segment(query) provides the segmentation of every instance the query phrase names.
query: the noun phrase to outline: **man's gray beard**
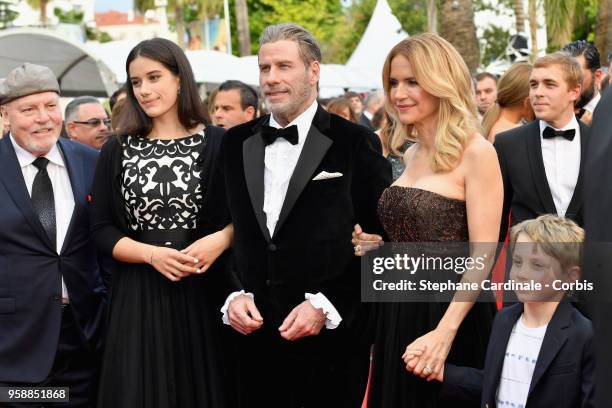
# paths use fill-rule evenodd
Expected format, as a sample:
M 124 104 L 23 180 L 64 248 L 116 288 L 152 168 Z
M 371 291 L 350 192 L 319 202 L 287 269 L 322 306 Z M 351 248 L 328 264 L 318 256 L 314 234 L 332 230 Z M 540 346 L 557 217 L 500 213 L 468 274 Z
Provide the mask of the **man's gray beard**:
M 281 108 L 276 110 L 271 107 L 271 113 L 277 121 L 280 119 L 289 122 L 289 116 L 293 114 L 302 104 L 305 101 L 309 98 L 311 94 L 306 86 L 300 94 L 296 95 L 296 99 Z M 299 99 L 299 101 L 296 100 Z

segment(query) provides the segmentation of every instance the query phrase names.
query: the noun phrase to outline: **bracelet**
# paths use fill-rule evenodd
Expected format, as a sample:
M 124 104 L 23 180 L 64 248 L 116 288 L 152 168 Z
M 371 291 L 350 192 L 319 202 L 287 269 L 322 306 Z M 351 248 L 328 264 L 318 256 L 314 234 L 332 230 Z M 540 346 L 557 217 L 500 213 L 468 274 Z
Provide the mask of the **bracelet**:
M 151 252 L 150 261 L 151 262 L 149 262 L 152 267 L 153 264 L 153 256 L 155 249 L 157 249 L 156 245 L 155 247 L 154 245 Z

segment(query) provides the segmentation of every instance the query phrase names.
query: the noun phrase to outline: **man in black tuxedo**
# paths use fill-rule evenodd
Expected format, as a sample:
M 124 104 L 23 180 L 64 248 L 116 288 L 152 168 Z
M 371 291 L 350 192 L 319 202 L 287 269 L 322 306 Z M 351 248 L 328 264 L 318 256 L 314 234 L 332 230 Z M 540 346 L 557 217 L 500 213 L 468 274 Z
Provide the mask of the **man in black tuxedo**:
M 97 151 L 72 141 L 59 138 L 62 122 L 59 100 L 59 85 L 51 69 L 27 63 L 11 71 L 0 87 L 0 102 L 4 108 L 4 119 L 9 122 L 10 134 L 0 141 L 0 267 L 0 386 L 23 387 L 41 386 L 70 388 L 70 403 L 62 406 L 89 407 L 95 405 L 98 355 L 101 348 L 105 293 L 99 273 L 96 252 L 90 237 L 87 199 L 94 173 Z M 15 404 L 20 407 L 29 405 Z
M 369 130 L 326 112 L 316 103 L 321 53 L 316 41 L 308 31 L 294 24 L 281 24 L 265 28 L 260 41 L 259 62 L 261 91 L 272 114 L 230 129 L 223 140 L 221 172 L 215 179 L 223 182 L 211 187 L 209 198 L 220 197 L 225 190 L 229 212 L 225 220 L 233 222 L 235 266 L 239 282 L 222 309 L 225 322 L 242 334 L 237 358 L 240 366 L 239 397 L 242 406 L 263 407 L 358 407 L 363 399 L 368 372 L 369 350 L 367 345 L 359 341 L 355 328 L 362 317 L 360 299 L 360 265 L 351 242 L 351 231 L 356 223 L 378 233 L 382 231 L 376 212 L 378 198 L 391 181 L 390 167 L 384 158 L 374 150 L 369 140 Z
M 550 213 L 569 218 L 582 225 L 582 204 L 583 160 L 588 134 L 588 127 L 577 120 L 574 114 L 574 103 L 580 98 L 582 75 L 581 67 L 572 57 L 558 53 L 537 58 L 530 79 L 530 98 L 537 120 L 523 126 L 501 133 L 496 137 L 495 146 L 500 164 L 504 186 L 504 201 L 500 232 L 500 241 L 504 241 L 509 227 L 525 220 L 535 218 L 542 214 Z
M 595 293 L 591 298 L 596 301 L 589 304 L 594 323 L 597 366 L 596 386 L 595 388 L 597 407 L 607 407 L 612 397 L 612 350 L 609 346 L 612 342 L 612 321 L 609 314 L 612 309 L 612 280 L 610 272 L 612 268 L 612 220 L 610 213 L 612 206 L 612 190 L 610 183 L 612 172 L 612 162 L 610 158 L 612 154 L 612 89 L 608 89 L 595 109 L 591 131 L 592 136 L 587 147 L 585 166 L 584 200 L 585 204 L 584 219 L 586 234 L 586 244 L 584 250 L 584 278 L 594 283 Z

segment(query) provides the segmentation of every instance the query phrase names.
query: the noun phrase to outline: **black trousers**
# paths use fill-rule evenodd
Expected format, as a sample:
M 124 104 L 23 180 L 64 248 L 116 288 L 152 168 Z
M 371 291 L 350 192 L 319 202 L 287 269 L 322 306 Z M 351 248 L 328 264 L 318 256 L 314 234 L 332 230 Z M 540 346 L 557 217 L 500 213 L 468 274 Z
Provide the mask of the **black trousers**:
M 354 341 L 346 341 L 343 347 L 333 344 L 316 349 L 307 346 L 303 348 L 280 338 L 279 334 L 272 335 L 262 332 L 255 332 L 247 336 L 238 335 L 234 342 L 234 355 L 237 360 L 237 407 L 244 408 L 275 407 L 290 408 L 360 408 L 363 400 L 367 383 L 369 364 L 369 348 Z M 306 338 L 296 341 L 303 343 L 312 343 L 314 339 Z
M 69 387 L 69 403 L 12 403 L 4 402 L 0 403 L 0 407 L 21 408 L 43 408 L 54 407 L 79 408 L 94 407 L 97 395 L 97 387 L 99 371 L 100 359 L 85 342 L 81 335 L 70 306 L 62 308 L 62 318 L 60 334 L 57 351 L 51 371 L 45 380 L 37 384 L 13 383 L 0 383 L 1 387 Z

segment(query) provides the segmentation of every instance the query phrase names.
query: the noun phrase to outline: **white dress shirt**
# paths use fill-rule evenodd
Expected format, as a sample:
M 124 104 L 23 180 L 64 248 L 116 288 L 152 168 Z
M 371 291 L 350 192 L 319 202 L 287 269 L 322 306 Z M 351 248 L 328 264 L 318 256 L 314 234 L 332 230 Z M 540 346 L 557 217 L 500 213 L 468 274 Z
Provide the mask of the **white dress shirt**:
M 272 143 L 265 147 L 264 166 L 264 201 L 263 210 L 266 215 L 266 225 L 271 237 L 273 236 L 287 192 L 289 184 L 317 110 L 318 105 L 315 100 L 308 108 L 286 127 L 296 125 L 298 130 L 298 143 L 293 145 L 285 139 L 279 137 Z M 321 292 L 315 294 L 305 293 L 305 299 L 310 301 L 313 307 L 322 309 L 326 316 L 325 326 L 329 329 L 334 329 L 339 325 L 342 319 L 338 312 L 332 304 Z M 246 292 L 242 291 L 230 294 L 221 310 L 223 314 L 222 320 L 225 324 L 229 324 L 229 319 L 227 315 L 229 304 L 235 297 Z M 269 126 L 276 128 L 282 128 L 271 114 Z M 246 293 L 252 298 L 252 294 Z
M 45 156 L 49 161 L 47 168 L 47 172 L 52 183 L 56 216 L 56 252 L 60 254 L 73 213 L 75 203 L 69 175 L 62 155 L 56 144 Z M 16 154 L 24 179 L 28 192 L 31 198 L 33 182 L 38 170 L 33 164 L 37 157 L 32 154 L 18 145 L 11 134 L 10 138 Z M 63 303 L 68 303 L 68 293 L 62 276 L 62 293 Z
M 576 118 L 573 114 L 571 121 L 561 129 L 554 130 L 562 130 L 575 129 L 575 138 L 571 141 L 561 137 L 556 137 L 548 139 L 543 139 L 543 131 L 548 126 L 553 127 L 544 121 L 540 120 L 540 132 L 543 162 L 547 179 L 557 212 L 557 216 L 564 217 L 573 196 L 579 173 L 581 157 L 581 141 L 580 128 Z
M 593 113 L 595 109 L 601 98 L 601 94 L 598 92 L 597 93 L 584 107 L 585 110 L 590 112 Z

